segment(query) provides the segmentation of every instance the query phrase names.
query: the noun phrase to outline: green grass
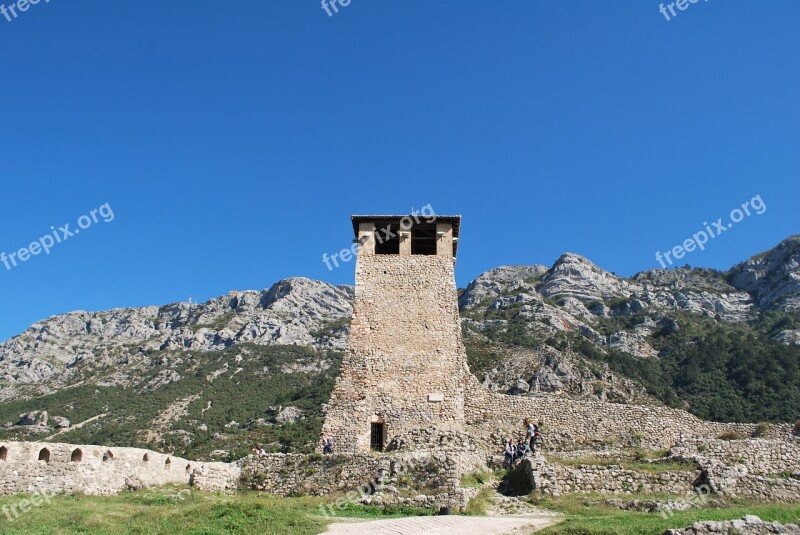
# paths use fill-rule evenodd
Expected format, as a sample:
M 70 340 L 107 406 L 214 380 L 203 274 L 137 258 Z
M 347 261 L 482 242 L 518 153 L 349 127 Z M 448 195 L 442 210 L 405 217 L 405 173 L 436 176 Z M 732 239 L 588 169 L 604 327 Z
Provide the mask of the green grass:
M 668 518 L 663 518 L 660 513 L 644 513 L 620 510 L 612 507 L 594 504 L 588 505 L 586 497 L 570 496 L 557 499 L 544 499 L 536 500 L 537 505 L 562 512 L 565 516 L 564 521 L 541 532 L 544 535 L 660 535 L 667 529 L 682 528 L 702 520 L 731 520 L 738 519 L 749 513 L 758 516 L 765 521 L 777 521 L 783 523 L 797 523 L 800 519 L 800 504 L 770 504 L 739 502 L 717 509 L 697 509 L 675 512 Z
M 348 503 L 341 509 L 335 508 L 336 498 L 281 498 L 253 493 L 239 493 L 235 495 L 209 494 L 178 487 L 156 489 L 140 492 L 126 492 L 116 496 L 98 497 L 60 495 L 52 498 L 49 504 L 45 502 L 10 522 L 4 513 L 0 513 L 0 533 L 7 535 L 68 535 L 77 534 L 100 535 L 159 535 L 186 534 L 191 535 L 248 534 L 300 535 L 321 533 L 329 520 L 324 517 L 320 506 L 334 506 L 335 517 L 354 517 L 367 518 L 432 514 L 427 511 L 409 507 L 371 507 Z M 14 507 L 27 497 L 21 496 L 0 496 L 0 506 Z
M 469 488 L 481 487 L 491 479 L 492 473 L 488 471 L 484 470 L 482 471 L 478 471 L 463 475 L 460 479 L 460 487 Z
M 484 487 L 479 490 L 477 495 L 470 500 L 463 514 L 468 515 L 480 516 L 485 515 L 491 503 L 491 497 L 493 493 L 492 489 L 488 487 Z

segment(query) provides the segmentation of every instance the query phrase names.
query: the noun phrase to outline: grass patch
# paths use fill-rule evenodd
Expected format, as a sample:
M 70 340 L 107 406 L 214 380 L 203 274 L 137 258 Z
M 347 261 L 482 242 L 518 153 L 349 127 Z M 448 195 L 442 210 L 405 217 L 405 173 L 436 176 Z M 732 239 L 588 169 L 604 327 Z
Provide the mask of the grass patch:
M 322 506 L 334 505 L 335 517 L 383 518 L 393 516 L 413 516 L 432 512 L 412 507 L 372 507 L 347 503 L 342 510 L 335 507 L 336 497 L 281 498 L 253 493 L 241 493 L 226 495 L 197 492 L 185 487 L 155 489 L 139 492 L 127 492 L 114 496 L 59 495 L 26 513 L 21 513 L 11 522 L 4 513 L 0 518 L 0 532 L 4 535 L 64 535 L 78 533 L 92 535 L 165 535 L 177 533 L 196 535 L 229 534 L 246 535 L 267 534 L 276 535 L 310 535 L 322 532 L 329 521 L 323 515 Z M 6 506 L 10 511 L 27 496 L 0 496 L 0 507 Z
M 477 471 L 463 475 L 460 479 L 460 486 L 464 488 L 470 488 L 481 487 L 491 479 L 492 475 L 489 471 Z
M 480 516 L 485 515 L 491 503 L 491 497 L 493 493 L 492 489 L 488 487 L 483 487 L 474 498 L 471 499 L 467 505 L 464 512 L 465 515 Z
M 725 507 L 714 509 L 698 509 L 676 512 L 671 517 L 664 519 L 659 513 L 644 513 L 620 510 L 613 507 L 593 504 L 589 506 L 585 497 L 577 496 L 570 496 L 557 499 L 547 498 L 534 501 L 537 505 L 562 512 L 565 516 L 564 521 L 539 533 L 546 535 L 661 535 L 666 529 L 684 528 L 696 522 L 706 520 L 736 520 L 747 514 L 753 514 L 765 521 L 777 521 L 783 523 L 796 523 L 800 518 L 800 504 L 773 504 L 737 502 Z

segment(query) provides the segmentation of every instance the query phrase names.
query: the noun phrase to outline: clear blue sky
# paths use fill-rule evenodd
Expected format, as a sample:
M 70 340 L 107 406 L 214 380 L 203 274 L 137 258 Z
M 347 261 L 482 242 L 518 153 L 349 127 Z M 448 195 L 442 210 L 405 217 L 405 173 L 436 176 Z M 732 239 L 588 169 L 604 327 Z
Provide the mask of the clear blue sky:
M 353 283 L 353 263 L 329 273 L 320 257 L 350 245 L 350 213 L 403 212 L 430 203 L 438 213 L 460 213 L 464 217 L 457 275 L 461 286 L 483 271 L 502 264 L 552 264 L 565 250 L 585 255 L 605 269 L 624 275 L 657 267 L 654 252 L 668 250 L 756 194 L 766 202 L 767 212 L 747 219 L 680 262 L 724 269 L 800 231 L 800 1 L 715 0 L 694 4 L 669 22 L 658 12 L 658 1 L 355 1 L 330 18 L 316 0 L 88 2 L 53 0 L 32 7 L 10 23 L 0 17 L 0 180 L 2 195 L 0 251 L 14 252 L 56 228 L 108 202 L 116 215 L 111 224 L 100 223 L 9 271 L 0 263 L 0 339 L 12 336 L 43 317 L 62 312 L 207 299 L 235 289 L 262 289 L 287 276 L 304 276 L 336 283 Z

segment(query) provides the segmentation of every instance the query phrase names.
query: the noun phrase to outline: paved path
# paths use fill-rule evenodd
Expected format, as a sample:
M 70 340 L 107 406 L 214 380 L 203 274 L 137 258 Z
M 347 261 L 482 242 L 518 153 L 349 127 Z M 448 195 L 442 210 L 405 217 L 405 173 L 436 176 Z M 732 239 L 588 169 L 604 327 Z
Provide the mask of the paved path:
M 557 519 L 553 514 L 538 517 L 530 516 L 489 517 L 473 516 L 453 516 L 411 517 L 394 519 L 363 521 L 351 520 L 331 524 L 325 534 L 349 535 L 415 535 L 419 534 L 434 535 L 494 535 L 527 534 L 550 525 Z

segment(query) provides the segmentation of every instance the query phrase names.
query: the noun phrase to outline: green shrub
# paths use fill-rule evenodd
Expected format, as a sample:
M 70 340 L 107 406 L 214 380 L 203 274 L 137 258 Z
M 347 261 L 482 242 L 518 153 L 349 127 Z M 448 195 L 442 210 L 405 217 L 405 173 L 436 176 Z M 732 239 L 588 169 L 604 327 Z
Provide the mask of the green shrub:
M 764 437 L 768 435 L 771 429 L 770 425 L 766 423 L 759 423 L 756 427 L 753 432 L 753 437 L 759 438 L 760 437 Z

